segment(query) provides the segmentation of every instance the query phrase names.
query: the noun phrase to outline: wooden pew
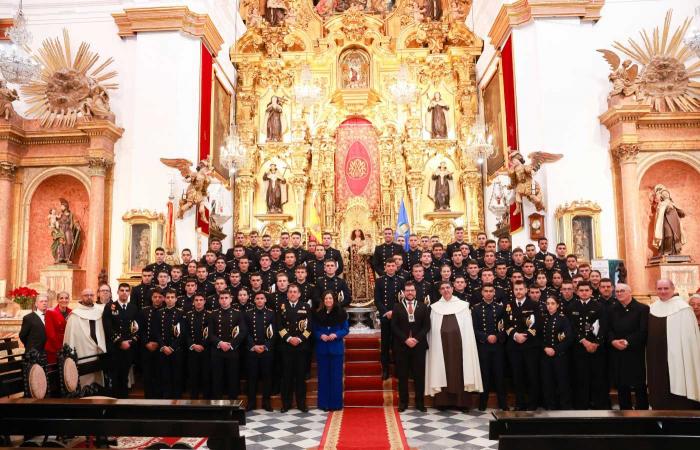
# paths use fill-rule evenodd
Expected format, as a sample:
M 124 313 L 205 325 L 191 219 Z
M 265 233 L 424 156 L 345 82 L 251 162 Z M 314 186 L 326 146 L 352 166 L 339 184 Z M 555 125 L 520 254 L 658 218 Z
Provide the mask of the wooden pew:
M 495 412 L 489 426 L 489 439 L 499 441 L 499 450 L 534 448 L 541 450 L 559 450 L 563 448 L 570 450 L 641 450 L 666 448 L 670 450 L 700 449 L 700 411 L 626 411 L 610 410 L 608 411 L 554 411 L 532 412 Z

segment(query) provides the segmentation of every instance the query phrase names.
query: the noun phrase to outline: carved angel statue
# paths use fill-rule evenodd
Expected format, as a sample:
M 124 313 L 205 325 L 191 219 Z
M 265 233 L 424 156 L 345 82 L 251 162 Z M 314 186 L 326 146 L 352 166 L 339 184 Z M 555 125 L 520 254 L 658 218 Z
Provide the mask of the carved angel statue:
M 179 206 L 177 215 L 178 219 L 182 219 L 185 213 L 194 206 L 196 206 L 202 220 L 206 222 L 207 220 L 205 213 L 205 201 L 208 195 L 207 193 L 211 180 L 211 176 L 212 168 L 207 160 L 200 161 L 194 171 L 190 169 L 192 164 L 189 160 L 180 158 L 175 159 L 161 158 L 160 161 L 167 166 L 178 169 L 185 180 L 189 185 L 179 201 Z
M 246 24 L 247 28 L 256 28 L 263 24 L 263 18 L 260 13 L 256 6 L 252 6 L 250 11 L 246 20 Z
M 421 8 L 421 6 L 418 0 L 414 0 L 409 4 L 405 7 L 405 11 L 406 15 L 413 18 L 414 22 L 419 23 L 423 22 L 424 18 L 425 8 Z
M 539 183 L 534 180 L 534 175 L 538 171 L 542 164 L 555 162 L 561 159 L 564 155 L 541 152 L 534 152 L 529 154 L 530 164 L 526 164 L 525 159 L 519 151 L 515 150 L 510 153 L 509 175 L 511 182 L 510 186 L 515 195 L 516 209 L 515 214 L 521 214 L 521 204 L 523 197 L 531 201 L 538 211 L 544 210 L 541 187 Z
M 618 55 L 609 50 L 603 49 L 596 50 L 601 53 L 610 66 L 612 71 L 609 75 L 609 81 L 614 85 L 608 96 L 610 98 L 617 95 L 622 95 L 625 97 L 631 96 L 636 94 L 638 89 L 637 79 L 638 71 L 639 70 L 637 64 L 632 64 L 631 60 L 627 59 L 620 63 L 620 59 Z
M 470 2 L 463 0 L 451 0 L 449 4 L 449 8 L 448 12 L 450 21 L 455 23 L 459 22 L 463 23 L 465 21 L 469 11 Z
M 5 80 L 0 80 L 0 114 L 5 120 L 9 120 L 14 111 L 12 104 L 12 102 L 20 99 L 16 90 L 8 88 Z

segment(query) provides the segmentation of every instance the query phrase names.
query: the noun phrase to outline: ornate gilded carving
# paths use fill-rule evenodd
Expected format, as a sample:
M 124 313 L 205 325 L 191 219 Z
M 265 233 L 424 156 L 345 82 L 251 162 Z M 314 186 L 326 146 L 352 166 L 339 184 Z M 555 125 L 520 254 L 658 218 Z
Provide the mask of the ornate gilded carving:
M 87 157 L 88 167 L 88 172 L 90 176 L 105 176 L 106 173 L 113 164 L 112 160 L 102 157 Z
M 620 144 L 617 148 L 613 149 L 613 156 L 621 163 L 627 163 L 636 162 L 639 151 L 640 150 L 640 146 L 636 144 Z
M 256 81 L 259 86 L 263 88 L 271 87 L 272 89 L 276 90 L 282 87 L 291 87 L 294 79 L 292 70 L 286 66 L 282 61 L 276 60 L 270 60 L 261 64 L 256 74 Z
M 10 89 L 7 85 L 6 80 L 0 80 L 0 116 L 4 118 L 5 120 L 9 120 L 11 116 L 15 114 L 12 102 L 19 100 L 19 95 L 15 89 Z
M 452 71 L 449 64 L 447 64 L 446 58 L 436 55 L 428 56 L 425 61 L 420 67 L 418 71 L 418 79 L 421 84 L 430 84 L 437 87 L 443 80 L 451 80 Z
M 449 23 L 446 21 L 427 21 L 420 24 L 415 38 L 417 43 L 426 45 L 431 54 L 440 53 L 444 50 L 448 33 L 449 33 Z
M 0 161 L 0 179 L 9 180 L 14 180 L 16 170 L 17 166 L 9 161 Z
M 365 14 L 359 5 L 354 5 L 349 8 L 343 16 L 341 30 L 345 38 L 352 41 L 364 41 L 364 36 L 367 30 L 364 19 Z

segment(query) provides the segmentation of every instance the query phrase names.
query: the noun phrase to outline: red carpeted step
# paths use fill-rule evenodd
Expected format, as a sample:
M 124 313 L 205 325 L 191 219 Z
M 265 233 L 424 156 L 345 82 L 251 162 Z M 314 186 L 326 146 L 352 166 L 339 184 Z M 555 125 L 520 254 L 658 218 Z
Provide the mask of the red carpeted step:
M 380 362 L 376 361 L 377 362 L 345 362 L 345 376 L 381 376 L 382 370 Z
M 381 390 L 383 387 L 383 382 L 380 376 L 373 375 L 375 376 L 345 376 L 345 391 L 371 390 Z
M 379 361 L 380 357 L 380 351 L 373 349 L 346 349 L 345 354 L 345 361 L 365 361 L 370 362 Z
M 380 349 L 380 339 L 377 337 L 347 337 L 345 340 L 346 349 Z
M 344 406 L 384 406 L 384 391 L 377 390 L 375 391 L 346 391 L 344 395 Z

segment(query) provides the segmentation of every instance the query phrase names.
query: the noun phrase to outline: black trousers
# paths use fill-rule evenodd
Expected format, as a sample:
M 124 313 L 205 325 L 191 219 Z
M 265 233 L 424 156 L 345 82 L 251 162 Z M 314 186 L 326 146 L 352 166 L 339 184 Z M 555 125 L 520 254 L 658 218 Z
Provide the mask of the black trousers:
M 577 409 L 609 409 L 609 393 L 607 388 L 608 382 L 607 383 L 606 358 L 601 345 L 595 353 L 588 353 L 582 345 L 577 343 L 574 348 L 573 353 L 573 361 L 575 369 L 574 383 L 574 407 Z
M 409 395 L 408 389 L 409 379 L 409 373 L 414 382 L 414 390 L 416 407 L 422 407 L 424 403 L 425 369 L 426 348 L 410 348 L 401 343 L 401 348 L 395 348 L 396 369 L 398 380 L 399 400 L 399 404 L 405 407 L 408 405 Z
M 281 392 L 283 407 L 290 410 L 292 403 L 292 397 L 296 397 L 296 404 L 299 409 L 306 407 L 306 391 L 305 374 L 306 362 L 308 350 L 291 350 L 285 348 L 282 352 L 282 359 L 283 371 L 281 383 Z M 287 344 L 281 344 L 284 346 L 290 346 Z
M 249 405 L 256 405 L 257 386 L 260 381 L 262 382 L 262 397 L 263 403 L 270 402 L 272 379 L 272 370 L 274 358 L 272 351 L 266 351 L 260 354 L 249 351 L 247 357 L 248 392 L 247 393 Z
M 634 409 L 639 410 L 649 410 L 649 403 L 646 384 L 638 387 L 626 386 L 617 386 L 619 406 L 621 410 L 629 410 L 633 409 L 632 394 L 633 390 L 635 395 Z
M 539 353 L 540 349 L 536 346 L 524 347 L 523 344 L 519 344 L 512 342 L 507 345 L 507 354 L 511 366 L 513 378 L 513 382 L 516 395 L 516 408 L 521 409 L 529 409 L 533 410 L 537 408 L 539 399 L 539 385 L 540 381 L 538 376 L 539 362 Z
M 159 380 L 160 376 L 158 366 L 160 358 L 160 350 L 150 351 L 144 347 L 141 350 L 141 357 L 143 377 L 144 387 L 144 398 L 149 399 L 157 399 L 162 398 L 162 387 Z
M 111 372 L 113 395 L 117 398 L 128 398 L 128 377 L 130 369 L 133 363 L 134 355 L 134 350 L 132 346 L 127 350 L 123 350 L 117 347 L 110 356 L 112 369 Z
M 494 388 L 497 394 L 498 404 L 500 409 L 506 409 L 507 405 L 504 377 L 505 353 L 503 343 L 490 344 L 486 343 L 477 343 L 477 347 L 483 387 L 483 391 L 480 395 L 479 407 L 483 409 L 487 406 L 489 394 Z
M 392 343 L 392 336 L 391 323 L 390 319 L 383 317 L 380 319 L 381 329 L 381 364 L 383 370 L 388 370 L 390 363 L 390 354 Z
M 540 369 L 544 398 L 544 405 L 546 409 L 551 410 L 561 409 L 566 410 L 572 409 L 571 392 L 570 388 L 571 384 L 569 376 L 569 359 L 567 354 L 561 355 L 557 354 L 552 357 L 547 356 L 543 351 L 541 358 Z
M 181 398 L 182 390 L 182 353 L 179 349 L 168 355 L 160 351 L 160 359 L 159 363 L 160 375 L 160 381 L 162 388 L 163 398 L 170 399 L 177 399 Z
M 211 393 L 210 364 L 211 357 L 207 348 L 201 352 L 189 350 L 187 354 L 187 383 L 191 399 L 197 399 L 201 396 L 206 399 L 211 399 Z
M 233 349 L 227 352 L 217 349 L 212 349 L 211 354 L 212 393 L 212 399 L 223 399 L 224 391 L 224 386 L 226 386 L 229 399 L 234 400 L 237 398 L 240 391 L 239 366 L 239 356 L 238 349 Z

